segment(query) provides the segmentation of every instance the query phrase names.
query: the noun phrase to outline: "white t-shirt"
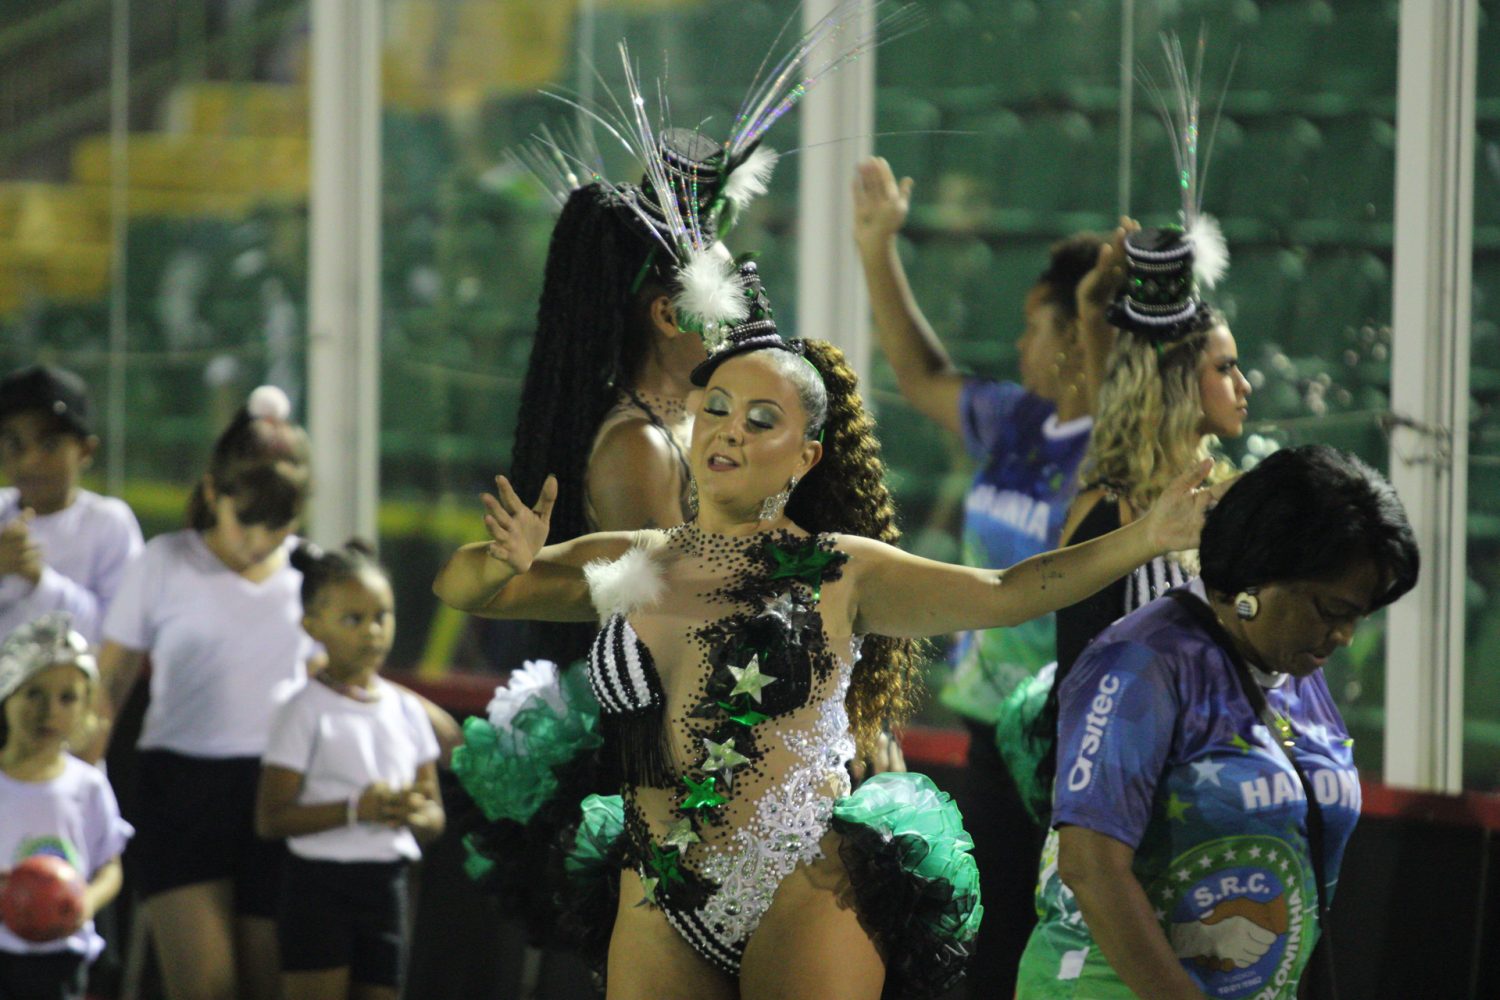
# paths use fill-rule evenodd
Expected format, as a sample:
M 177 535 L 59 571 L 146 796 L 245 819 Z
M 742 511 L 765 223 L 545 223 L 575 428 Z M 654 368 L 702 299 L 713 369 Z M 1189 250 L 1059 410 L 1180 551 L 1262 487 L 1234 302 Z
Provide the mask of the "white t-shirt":
M 341 694 L 314 680 L 309 682 L 278 710 L 262 763 L 295 771 L 304 776 L 297 804 L 306 805 L 345 801 L 378 780 L 393 788 L 411 785 L 419 767 L 438 759 L 439 748 L 429 720 L 420 701 L 412 694 L 380 680 L 376 686 L 380 696 L 372 702 L 362 702 Z M 420 858 L 420 848 L 410 828 L 395 829 L 379 824 L 362 823 L 287 839 L 290 851 L 306 859 L 341 861 L 394 861 Z
M 89 881 L 101 867 L 121 854 L 134 831 L 120 816 L 116 798 L 103 772 L 72 756 L 66 756 L 64 771 L 58 778 L 44 782 L 22 782 L 0 772 L 0 868 L 7 870 L 35 855 L 53 855 L 66 861 Z M 0 951 L 19 955 L 73 951 L 92 961 L 105 945 L 90 921 L 79 931 L 64 939 L 42 943 L 27 942 L 0 923 Z
M 68 611 L 73 617 L 73 627 L 92 643 L 97 643 L 105 612 L 118 588 L 127 565 L 142 549 L 142 534 L 134 514 L 122 500 L 79 489 L 74 502 L 62 510 L 33 519 L 29 532 L 40 550 L 45 567 L 36 586 L 16 574 L 0 578 L 0 640 L 25 623 L 51 611 Z M 0 490 L 0 526 L 21 515 L 19 491 L 10 486 Z
M 152 662 L 151 699 L 138 746 L 144 749 L 161 749 L 204 758 L 258 757 L 264 752 L 275 707 L 306 679 L 306 663 L 316 648 L 301 626 L 300 573 L 287 562 L 264 581 L 254 582 L 229 569 L 206 545 L 198 531 L 186 530 L 154 537 L 129 567 L 104 624 L 103 637 L 135 651 L 149 651 Z M 298 539 L 288 538 L 283 548 L 289 554 Z

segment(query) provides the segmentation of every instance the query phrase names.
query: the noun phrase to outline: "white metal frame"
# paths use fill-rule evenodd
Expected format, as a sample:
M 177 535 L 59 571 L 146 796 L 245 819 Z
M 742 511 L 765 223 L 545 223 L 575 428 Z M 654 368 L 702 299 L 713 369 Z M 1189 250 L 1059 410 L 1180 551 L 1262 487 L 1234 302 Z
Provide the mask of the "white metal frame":
M 1452 793 L 1462 789 L 1463 700 L 1470 323 L 1478 1 L 1403 0 L 1401 7 L 1397 118 L 1392 379 L 1392 409 L 1399 418 L 1391 436 L 1390 475 L 1405 503 L 1422 550 L 1423 568 L 1416 591 L 1390 608 L 1387 629 L 1385 781 Z
M 309 535 L 324 544 L 337 544 L 353 534 L 374 539 L 379 498 L 381 163 L 380 136 L 381 81 L 380 74 L 382 3 L 369 0 L 312 0 L 312 51 L 311 110 L 312 162 L 308 384 L 308 419 L 316 484 Z
M 871 357 L 868 298 L 859 261 L 853 250 L 853 205 L 851 184 L 857 162 L 871 152 L 874 125 L 875 49 L 824 80 L 801 102 L 798 211 L 797 333 L 802 336 L 831 341 L 843 349 L 862 383 L 868 381 Z M 835 0 L 803 0 L 804 29 L 810 29 L 837 5 Z M 848 29 L 856 36 L 874 27 L 874 9 L 866 9 L 867 22 Z

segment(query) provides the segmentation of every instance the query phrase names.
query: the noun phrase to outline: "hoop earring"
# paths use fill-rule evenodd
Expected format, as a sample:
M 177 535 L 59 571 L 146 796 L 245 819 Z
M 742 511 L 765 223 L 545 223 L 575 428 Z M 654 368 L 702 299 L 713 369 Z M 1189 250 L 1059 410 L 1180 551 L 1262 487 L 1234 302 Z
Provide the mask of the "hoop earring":
M 771 521 L 779 518 L 782 514 L 798 481 L 797 477 L 793 476 L 785 489 L 778 493 L 764 499 L 759 515 L 759 521 Z
M 1260 603 L 1258 597 L 1258 588 L 1250 587 L 1239 593 L 1235 596 L 1234 605 L 1236 616 L 1243 621 L 1250 621 L 1257 617 L 1260 611 Z

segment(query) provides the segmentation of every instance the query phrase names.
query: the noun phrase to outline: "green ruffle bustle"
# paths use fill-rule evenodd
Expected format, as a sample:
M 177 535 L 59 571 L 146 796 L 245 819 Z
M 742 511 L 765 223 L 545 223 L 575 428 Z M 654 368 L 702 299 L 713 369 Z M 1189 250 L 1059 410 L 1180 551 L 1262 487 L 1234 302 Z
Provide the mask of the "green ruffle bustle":
M 623 868 L 627 839 L 625 835 L 622 796 L 592 794 L 583 799 L 577 830 L 562 860 L 568 888 L 562 893 L 559 923 L 566 938 L 596 970 L 602 973 L 618 904 L 619 872 Z
M 850 875 L 861 919 L 876 934 L 887 956 L 887 996 L 924 997 L 942 995 L 961 979 L 974 945 L 983 912 L 977 867 L 971 853 L 973 843 L 951 798 L 924 775 L 913 773 L 882 773 L 869 778 L 854 793 L 835 802 L 832 825 L 842 838 L 841 856 Z
M 1020 683 L 1003 702 L 998 711 L 995 732 L 996 746 L 1032 819 L 1041 825 L 1050 813 L 1051 786 L 1038 781 L 1038 772 L 1043 756 L 1049 751 L 1045 741 L 1038 739 L 1035 729 L 1036 720 L 1042 713 L 1052 687 L 1056 666 L 1054 662 Z

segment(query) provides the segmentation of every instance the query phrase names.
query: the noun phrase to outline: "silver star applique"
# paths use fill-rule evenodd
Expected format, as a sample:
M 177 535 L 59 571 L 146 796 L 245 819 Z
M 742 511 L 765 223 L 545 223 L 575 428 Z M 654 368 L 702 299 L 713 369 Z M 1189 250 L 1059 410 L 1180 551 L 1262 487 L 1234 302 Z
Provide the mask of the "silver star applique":
M 776 681 L 774 677 L 761 673 L 758 656 L 754 656 L 744 668 L 727 667 L 737 682 L 730 693 L 731 697 L 742 694 L 747 694 L 757 703 L 761 702 L 761 692 L 764 687 Z
M 680 853 L 685 850 L 687 846 L 701 841 L 701 837 L 694 831 L 691 820 L 684 818 L 673 825 L 664 841 L 666 846 L 677 849 Z

